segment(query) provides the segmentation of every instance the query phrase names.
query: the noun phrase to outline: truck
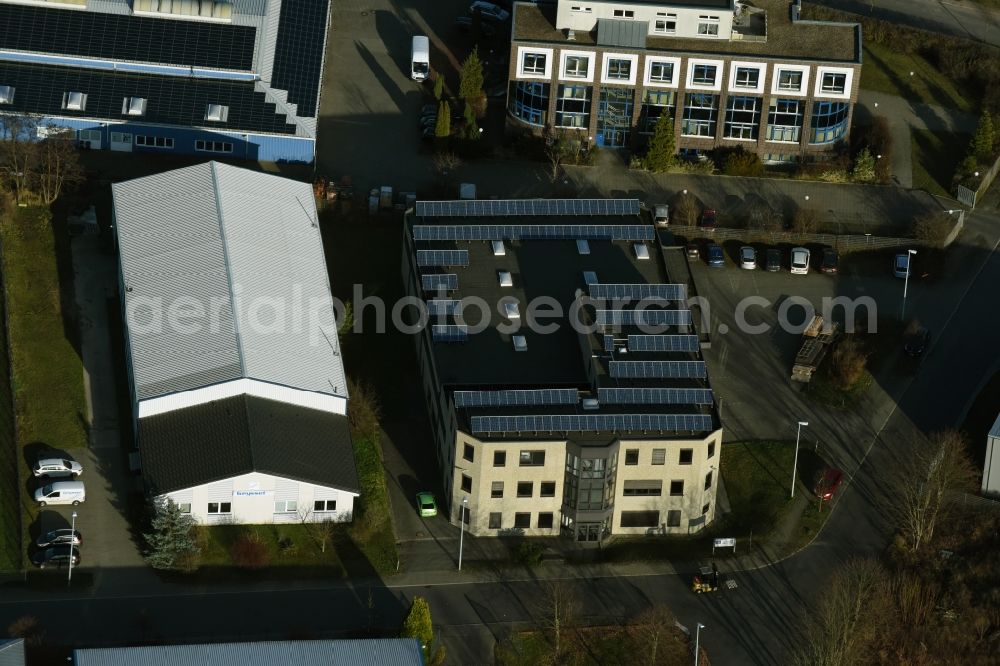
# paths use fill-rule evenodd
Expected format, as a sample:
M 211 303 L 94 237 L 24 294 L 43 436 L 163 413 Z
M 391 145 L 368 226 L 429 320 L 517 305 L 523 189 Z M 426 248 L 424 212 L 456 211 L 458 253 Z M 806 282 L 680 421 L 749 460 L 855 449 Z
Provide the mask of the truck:
M 412 37 L 411 52 L 411 78 L 415 81 L 421 82 L 427 79 L 430 73 L 429 56 L 429 40 L 427 36 L 417 35 Z
M 803 332 L 803 342 L 796 356 L 791 375 L 791 380 L 805 383 L 810 382 L 813 374 L 838 336 L 839 327 L 835 322 L 828 327 L 824 327 L 824 318 L 817 314 L 813 318 L 809 324 Z

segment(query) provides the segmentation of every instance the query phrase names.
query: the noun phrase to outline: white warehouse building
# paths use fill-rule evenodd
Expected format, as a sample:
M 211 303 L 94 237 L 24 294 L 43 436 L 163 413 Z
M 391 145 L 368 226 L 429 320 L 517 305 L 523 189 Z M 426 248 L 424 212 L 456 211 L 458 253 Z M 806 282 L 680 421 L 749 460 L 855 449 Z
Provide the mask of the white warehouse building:
M 115 225 L 119 247 L 119 276 L 134 430 L 146 485 L 154 496 L 171 498 L 201 524 L 350 520 L 358 485 L 346 412 L 348 394 L 337 334 L 336 320 L 312 190 L 310 185 L 214 162 L 210 162 L 113 185 Z

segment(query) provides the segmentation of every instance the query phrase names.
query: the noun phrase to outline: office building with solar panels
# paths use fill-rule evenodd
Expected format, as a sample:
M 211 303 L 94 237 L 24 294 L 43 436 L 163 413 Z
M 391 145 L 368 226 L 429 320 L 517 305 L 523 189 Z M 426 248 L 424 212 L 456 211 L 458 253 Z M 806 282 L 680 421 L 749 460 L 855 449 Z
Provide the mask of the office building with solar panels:
M 801 0 L 559 0 L 550 4 L 518 2 L 514 5 L 509 75 L 508 124 L 512 131 L 540 133 L 548 129 L 575 133 L 582 141 L 601 147 L 644 150 L 663 114 L 672 119 L 676 147 L 681 154 L 693 158 L 718 148 L 741 149 L 758 154 L 765 163 L 790 163 L 831 154 L 848 140 L 854 105 L 857 99 L 862 61 L 861 29 L 859 24 L 808 20 L 801 15 Z
M 409 294 L 424 303 L 424 324 L 415 337 L 422 382 L 443 479 L 444 503 L 454 524 L 462 520 L 475 535 L 563 535 L 582 542 L 598 542 L 612 534 L 689 534 L 703 529 L 715 516 L 722 431 L 701 348 L 708 338 L 699 332 L 699 315 L 688 308 L 689 274 L 681 248 L 662 246 L 655 228 L 641 217 L 638 200 L 563 200 L 425 201 L 408 212 L 405 228 L 404 279 Z
M 92 150 L 207 155 L 252 160 L 312 163 L 314 159 L 322 72 L 330 8 L 330 0 L 296 0 L 292 3 L 263 0 L 49 0 L 43 2 L 0 1 L 0 114 L 31 115 L 39 120 L 41 135 L 59 127 L 72 129 L 83 146 Z

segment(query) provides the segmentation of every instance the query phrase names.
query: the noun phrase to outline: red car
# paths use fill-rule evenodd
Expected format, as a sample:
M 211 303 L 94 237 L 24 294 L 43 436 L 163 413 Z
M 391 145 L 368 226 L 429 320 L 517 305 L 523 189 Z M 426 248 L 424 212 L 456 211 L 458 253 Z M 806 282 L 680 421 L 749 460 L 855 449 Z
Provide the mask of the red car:
M 814 494 L 822 501 L 828 501 L 832 499 L 839 488 L 843 480 L 843 473 L 840 469 L 834 468 L 829 468 L 817 474 L 816 482 L 814 488 Z
M 717 217 L 715 209 L 708 209 L 704 209 L 701 217 L 700 226 L 707 231 L 714 231 L 716 227 Z

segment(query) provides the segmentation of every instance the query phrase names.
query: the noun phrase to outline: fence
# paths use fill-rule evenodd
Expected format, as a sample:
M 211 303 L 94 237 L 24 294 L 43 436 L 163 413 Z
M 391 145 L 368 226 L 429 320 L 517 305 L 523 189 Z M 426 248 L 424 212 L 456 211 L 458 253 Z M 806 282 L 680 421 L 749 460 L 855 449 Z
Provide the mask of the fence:
M 974 209 L 980 194 L 984 193 L 990 186 L 1000 171 L 1000 157 L 998 157 L 990 168 L 983 174 L 978 187 L 974 190 L 962 185 L 957 185 L 957 198 L 961 203 Z
M 674 234 L 688 239 L 710 237 L 720 242 L 734 240 L 750 243 L 756 242 L 773 245 L 782 244 L 804 245 L 808 244 L 829 246 L 844 254 L 851 252 L 906 247 L 923 244 L 915 239 L 867 235 L 805 234 L 792 232 L 718 228 L 711 232 L 706 233 L 705 229 L 699 227 L 671 225 L 670 230 Z

